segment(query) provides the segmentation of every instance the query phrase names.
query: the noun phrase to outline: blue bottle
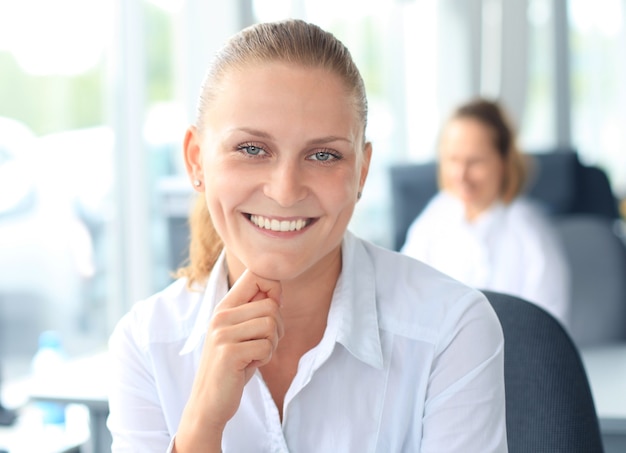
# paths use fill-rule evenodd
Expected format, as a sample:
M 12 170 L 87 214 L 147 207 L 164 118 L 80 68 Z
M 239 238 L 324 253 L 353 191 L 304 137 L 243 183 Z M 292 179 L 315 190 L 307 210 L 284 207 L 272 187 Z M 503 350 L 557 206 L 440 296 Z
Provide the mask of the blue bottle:
M 53 383 L 57 376 L 58 371 L 65 360 L 65 355 L 63 351 L 59 334 L 54 331 L 43 331 L 39 337 L 39 344 L 38 349 L 32 360 L 32 366 L 33 378 L 39 382 Z M 65 422 L 65 405 L 60 403 L 40 401 L 35 404 L 42 413 L 43 424 L 63 425 Z

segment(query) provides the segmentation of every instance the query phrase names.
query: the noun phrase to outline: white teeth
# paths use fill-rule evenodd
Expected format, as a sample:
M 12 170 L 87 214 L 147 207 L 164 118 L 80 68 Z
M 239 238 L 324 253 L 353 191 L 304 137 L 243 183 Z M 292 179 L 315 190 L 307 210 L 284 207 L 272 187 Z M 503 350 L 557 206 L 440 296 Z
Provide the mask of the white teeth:
M 298 231 L 302 229 L 307 225 L 307 221 L 304 219 L 300 219 L 289 221 L 286 220 L 280 221 L 276 219 L 271 219 L 256 215 L 251 215 L 250 219 L 252 223 L 261 228 L 266 229 L 273 231 L 281 232 Z

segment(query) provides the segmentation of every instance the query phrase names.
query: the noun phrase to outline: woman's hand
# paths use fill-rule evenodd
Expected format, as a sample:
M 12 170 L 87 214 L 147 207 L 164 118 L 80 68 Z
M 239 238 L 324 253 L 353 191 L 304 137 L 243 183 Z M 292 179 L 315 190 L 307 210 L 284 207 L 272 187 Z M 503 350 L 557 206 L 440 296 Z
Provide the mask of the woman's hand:
M 239 406 L 244 387 L 258 367 L 268 364 L 284 331 L 280 310 L 281 287 L 279 282 L 264 279 L 246 270 L 216 308 L 208 328 L 201 359 L 190 397 L 183 413 L 175 443 L 175 452 L 208 451 L 220 451 L 222 431 L 228 420 L 233 417 Z

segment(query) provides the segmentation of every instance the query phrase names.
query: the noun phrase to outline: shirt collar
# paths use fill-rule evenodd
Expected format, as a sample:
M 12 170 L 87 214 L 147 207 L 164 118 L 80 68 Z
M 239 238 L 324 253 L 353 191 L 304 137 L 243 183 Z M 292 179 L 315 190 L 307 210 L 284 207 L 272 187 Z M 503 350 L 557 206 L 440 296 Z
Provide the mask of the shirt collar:
M 505 206 L 503 202 L 499 200 L 497 200 L 471 224 L 468 225 L 480 236 L 486 238 L 491 232 L 493 228 L 501 228 L 504 223 L 503 218 L 505 214 Z
M 337 341 L 341 344 L 356 358 L 376 368 L 383 368 L 383 357 L 381 343 L 376 298 L 376 278 L 374 264 L 363 243 L 349 232 L 346 232 L 342 246 L 342 271 L 336 286 L 329 315 L 329 325 L 332 321 L 337 323 Z
M 336 334 L 336 341 L 341 344 L 356 358 L 376 368 L 383 368 L 383 359 L 376 301 L 375 270 L 372 260 L 362 242 L 347 231 L 342 244 L 342 271 L 336 285 L 328 318 L 328 325 L 324 336 Z M 221 253 L 208 280 L 196 321 L 188 338 L 180 352 L 181 356 L 195 350 L 204 339 L 208 325 L 215 307 L 228 291 L 227 274 L 225 252 Z
M 213 312 L 218 302 L 222 300 L 228 291 L 228 274 L 226 266 L 225 253 L 223 250 L 215 264 L 206 284 L 204 293 L 196 320 L 188 338 L 179 354 L 184 355 L 194 351 L 203 341 Z

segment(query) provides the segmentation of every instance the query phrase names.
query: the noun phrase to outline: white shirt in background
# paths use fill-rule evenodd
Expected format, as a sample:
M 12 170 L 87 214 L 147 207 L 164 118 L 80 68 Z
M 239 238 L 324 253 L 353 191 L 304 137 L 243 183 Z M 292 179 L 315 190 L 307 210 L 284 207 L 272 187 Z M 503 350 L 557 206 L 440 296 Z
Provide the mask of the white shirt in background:
M 560 241 L 548 219 L 538 207 L 527 199 L 519 198 L 507 205 L 499 202 L 470 224 L 466 219 L 463 205 L 459 200 L 444 192 L 440 192 L 430 202 L 409 228 L 406 241 L 401 252 L 424 262 L 472 287 L 512 294 L 541 306 L 567 326 L 569 310 L 569 270 Z
M 225 428 L 222 447 L 225 453 L 293 452 L 298 453 L 341 452 L 481 453 L 506 452 L 503 340 L 500 324 L 488 301 L 482 294 L 406 256 L 377 247 L 346 233 L 342 247 L 343 269 L 335 289 L 325 332 L 320 343 L 301 358 L 297 373 L 285 397 L 282 423 L 272 397 L 258 371 L 246 385 L 238 411 Z M 174 437 L 198 367 L 205 332 L 215 306 L 228 291 L 223 255 L 202 292 L 190 292 L 182 279 L 147 300 L 139 303 L 120 321 L 109 342 L 114 365 L 108 424 L 113 436 L 113 452 L 167 451 Z

